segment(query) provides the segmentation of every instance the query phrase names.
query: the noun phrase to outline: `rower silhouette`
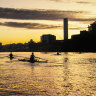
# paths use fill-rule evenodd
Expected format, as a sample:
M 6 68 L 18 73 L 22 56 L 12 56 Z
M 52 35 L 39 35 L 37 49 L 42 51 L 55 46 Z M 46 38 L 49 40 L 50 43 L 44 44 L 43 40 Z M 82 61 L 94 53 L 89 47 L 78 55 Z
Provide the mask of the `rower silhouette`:
M 59 51 L 58 53 L 57 51 L 57 55 L 60 55 Z
M 33 63 L 35 62 L 35 57 L 33 51 L 30 57 L 30 62 Z
M 12 60 L 14 57 L 11 51 L 9 55 L 10 60 Z

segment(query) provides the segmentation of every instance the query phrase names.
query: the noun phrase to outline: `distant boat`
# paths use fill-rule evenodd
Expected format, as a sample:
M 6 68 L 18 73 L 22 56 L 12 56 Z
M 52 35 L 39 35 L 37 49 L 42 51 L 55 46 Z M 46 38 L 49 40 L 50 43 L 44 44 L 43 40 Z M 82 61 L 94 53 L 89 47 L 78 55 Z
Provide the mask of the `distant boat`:
M 36 60 L 32 61 L 24 59 L 17 59 L 20 61 L 33 63 L 37 62 L 42 63 L 47 63 L 47 61 L 42 61 Z
M 58 51 L 57 54 L 57 55 L 61 55 Z
M 9 55 L 10 60 L 12 60 L 14 57 L 11 51 Z
M 44 59 L 39 57 L 35 57 L 33 51 L 30 57 L 31 58 L 25 59 L 17 59 L 20 61 L 33 63 L 38 62 L 46 63 L 48 61 Z M 38 61 L 41 60 L 43 61 Z M 37 58 L 39 59 L 36 59 Z
M 36 60 L 32 61 L 24 59 L 18 59 L 19 61 L 28 62 L 32 63 L 37 62 L 39 61 Z

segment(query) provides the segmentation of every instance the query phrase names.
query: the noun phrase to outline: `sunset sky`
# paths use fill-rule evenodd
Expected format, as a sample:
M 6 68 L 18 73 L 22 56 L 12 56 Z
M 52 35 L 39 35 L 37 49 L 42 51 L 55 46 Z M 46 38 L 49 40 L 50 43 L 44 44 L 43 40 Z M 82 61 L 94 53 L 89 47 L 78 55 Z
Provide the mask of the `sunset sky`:
M 27 42 L 31 39 L 32 39 L 37 42 L 41 41 L 40 40 L 40 36 L 41 36 L 44 34 L 51 34 L 56 35 L 56 39 L 58 40 L 62 40 L 63 38 L 63 22 L 62 18 L 68 18 L 69 20 L 69 38 L 74 34 L 79 34 L 80 30 L 87 30 L 88 25 L 95 21 L 96 19 L 96 0 L 0 0 L 0 42 L 4 43 L 2 44 L 17 43 L 22 43 Z

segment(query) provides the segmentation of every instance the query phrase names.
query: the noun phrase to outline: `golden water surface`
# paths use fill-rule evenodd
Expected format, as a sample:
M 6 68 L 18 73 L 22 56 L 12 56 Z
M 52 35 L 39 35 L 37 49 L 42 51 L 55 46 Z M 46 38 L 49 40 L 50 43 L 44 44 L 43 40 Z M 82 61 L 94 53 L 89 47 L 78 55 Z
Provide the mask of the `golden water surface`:
M 61 55 L 56 55 L 56 53 L 44 53 L 36 52 L 34 53 L 36 57 L 38 57 L 42 58 L 41 61 L 48 60 L 48 62 L 47 63 L 39 62 L 34 63 L 18 61 L 18 59 L 29 58 L 31 54 L 30 52 L 13 52 L 13 53 L 15 57 L 12 61 L 8 57 L 9 52 L 1 52 L 0 55 L 0 96 L 96 96 L 96 53 L 69 53 L 71 52 L 65 53 L 61 53 Z

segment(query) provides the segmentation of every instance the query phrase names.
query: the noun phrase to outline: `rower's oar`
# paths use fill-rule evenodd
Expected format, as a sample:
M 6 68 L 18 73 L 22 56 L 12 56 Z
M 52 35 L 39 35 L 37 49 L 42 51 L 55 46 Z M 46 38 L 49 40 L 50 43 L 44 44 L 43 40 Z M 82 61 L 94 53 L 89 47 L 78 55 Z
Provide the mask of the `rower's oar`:
M 1 58 L 10 57 L 8 56 L 3 56 L 5 57 L 0 57 Z
M 48 60 L 38 57 L 34 57 L 37 58 L 48 61 Z
M 4 57 L 0 57 L 1 58 L 5 58 L 5 55 Z
M 24 56 L 20 56 L 14 55 L 16 57 L 22 57 Z
M 15 54 L 15 57 L 21 57 L 26 59 L 30 59 L 29 58 L 21 56 L 16 56 Z

